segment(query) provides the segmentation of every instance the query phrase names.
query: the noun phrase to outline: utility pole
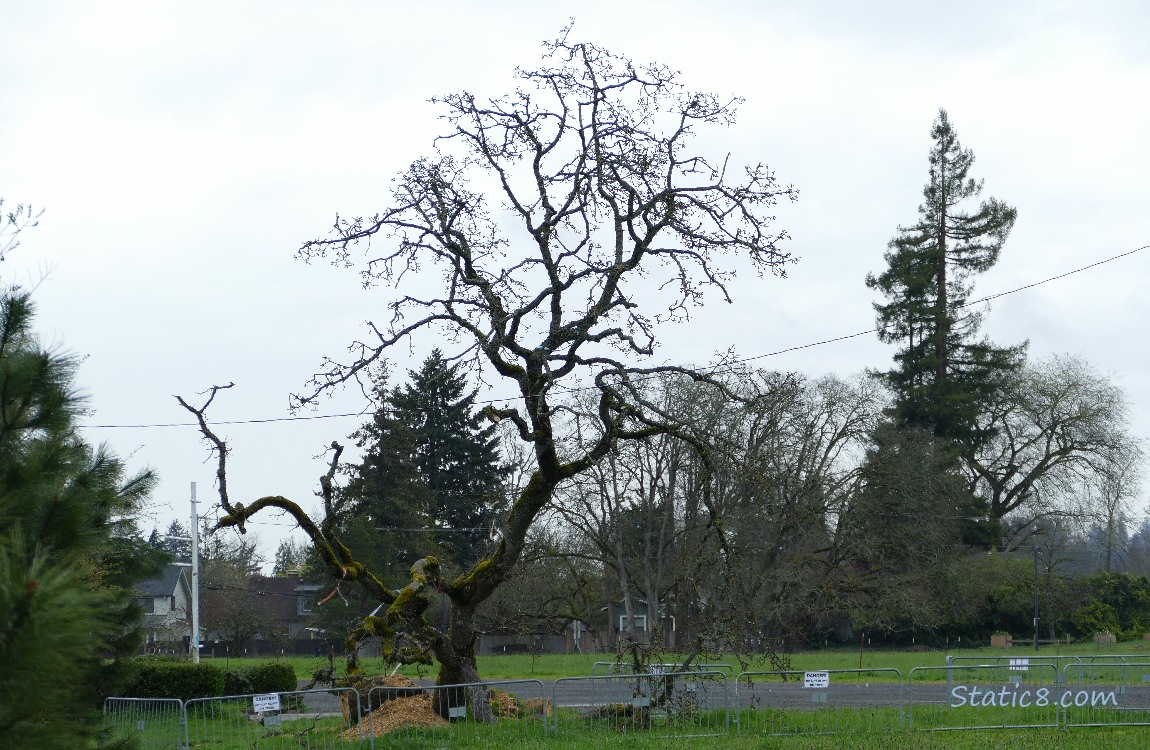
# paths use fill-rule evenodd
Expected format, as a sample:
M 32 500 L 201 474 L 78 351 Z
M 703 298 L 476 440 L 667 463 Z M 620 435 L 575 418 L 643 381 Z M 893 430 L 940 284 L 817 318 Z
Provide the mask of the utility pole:
M 199 663 L 200 659 L 199 600 L 199 553 L 198 520 L 196 490 L 196 482 L 191 482 L 191 535 L 192 551 L 191 558 L 192 618 L 191 649 L 193 663 Z
M 1033 546 L 1034 576 L 1034 648 L 1036 652 L 1039 650 L 1039 577 L 1038 554 L 1038 545 Z

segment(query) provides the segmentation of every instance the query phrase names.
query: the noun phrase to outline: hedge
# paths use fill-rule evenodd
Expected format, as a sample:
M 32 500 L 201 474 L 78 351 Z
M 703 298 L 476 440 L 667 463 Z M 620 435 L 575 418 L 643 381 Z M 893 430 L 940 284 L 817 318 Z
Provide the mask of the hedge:
M 224 694 L 225 672 L 211 663 L 155 659 L 136 659 L 133 664 L 134 674 L 125 692 L 125 697 L 158 698 L 178 698 L 183 700 L 218 696 Z
M 158 698 L 179 698 L 183 700 L 231 695 L 263 694 L 277 692 L 290 692 L 296 690 L 297 679 L 294 667 L 287 663 L 269 663 L 236 669 L 225 672 L 213 664 L 202 662 L 198 664 L 182 660 L 146 658 L 133 660 L 133 676 L 123 697 Z
M 289 663 L 269 663 L 227 671 L 225 677 L 224 694 L 231 695 L 262 694 L 294 691 L 297 687 L 297 679 L 294 667 Z

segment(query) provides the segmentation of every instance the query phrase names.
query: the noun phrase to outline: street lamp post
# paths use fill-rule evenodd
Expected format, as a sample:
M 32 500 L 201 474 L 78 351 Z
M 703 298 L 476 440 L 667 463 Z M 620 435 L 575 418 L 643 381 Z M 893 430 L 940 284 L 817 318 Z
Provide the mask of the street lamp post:
M 191 558 L 192 618 L 191 649 L 193 663 L 199 663 L 200 656 L 199 601 L 199 555 L 198 522 L 196 491 L 196 483 L 191 481 L 191 530 L 192 554 Z
M 190 537 L 165 536 L 164 538 L 190 542 L 191 546 L 190 563 L 174 563 L 181 567 L 190 566 L 191 572 L 191 593 L 192 625 L 189 648 L 194 663 L 199 663 L 200 657 L 199 598 L 199 549 L 198 526 L 199 520 L 197 510 L 196 483 L 191 481 L 191 524 Z
M 1033 548 L 1034 572 L 1034 616 L 1033 620 L 1034 628 L 1034 649 L 1037 653 L 1039 649 L 1039 582 L 1038 547 L 1036 544 Z

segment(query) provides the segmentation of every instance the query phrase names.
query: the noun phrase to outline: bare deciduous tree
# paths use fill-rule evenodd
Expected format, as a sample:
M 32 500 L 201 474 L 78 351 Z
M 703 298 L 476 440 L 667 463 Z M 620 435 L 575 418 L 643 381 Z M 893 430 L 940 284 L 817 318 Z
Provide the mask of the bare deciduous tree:
M 1125 393 L 1114 383 L 1077 356 L 1062 355 L 1032 363 L 1010 376 L 993 401 L 983 405 L 978 428 L 993 436 L 976 454 L 965 457 L 964 464 L 974 491 L 988 501 L 991 519 L 1010 518 L 1013 542 L 1025 541 L 1034 521 L 1047 515 L 1083 515 L 1091 512 L 1080 504 L 1082 481 L 1093 483 L 1117 464 L 1114 459 L 1136 443 L 1127 431 L 1127 401 Z
M 684 89 L 673 71 L 659 65 L 639 66 L 594 45 L 570 42 L 565 34 L 546 46 L 547 61 L 539 70 L 519 71 L 520 89 L 489 101 L 465 92 L 436 99 L 450 128 L 435 156 L 418 160 L 394 181 L 392 207 L 369 218 L 337 219 L 332 237 L 305 243 L 300 256 L 353 267 L 365 245 L 364 285 L 395 287 L 388 323 L 370 324 L 370 338 L 353 344 L 349 362 L 328 362 L 298 403 L 309 404 L 328 390 L 356 379 L 395 346 L 418 334 L 433 337 L 452 358 L 494 373 L 517 391 L 518 406 L 487 407 L 490 419 L 509 422 L 534 455 L 535 469 L 498 528 L 494 551 L 454 580 L 442 580 L 438 561 L 428 556 L 412 567 L 412 581 L 402 590 L 388 589 L 339 539 L 330 470 L 324 481 L 325 518 L 317 524 L 286 497 L 261 498 L 248 506 L 230 501 L 222 468 L 227 447 L 210 432 L 202 407 L 191 408 L 221 460 L 220 499 L 226 513 L 219 526 L 240 526 L 266 507 L 290 512 L 316 544 L 329 572 L 365 586 L 387 607 L 366 620 L 356 637 L 382 636 L 389 654 L 404 661 L 439 659 L 441 684 L 475 681 L 475 610 L 506 579 L 522 553 L 530 530 L 560 484 L 588 470 L 621 443 L 673 432 L 690 441 L 705 439 L 644 398 L 635 382 L 653 374 L 705 380 L 699 371 L 673 366 L 643 366 L 655 354 L 659 321 L 683 319 L 709 289 L 727 300 L 728 256 L 737 257 L 760 272 L 781 274 L 791 257 L 778 246 L 785 234 L 771 229 L 770 208 L 796 195 L 761 164 L 738 169 L 725 158 L 713 163 L 690 149 L 697 128 L 733 124 L 738 101 Z M 580 451 L 563 453 L 555 435 L 564 413 L 555 398 L 560 384 L 595 390 L 598 434 Z M 437 629 L 422 616 L 440 587 L 452 604 L 447 630 Z
M 869 432 L 883 405 L 879 385 L 867 379 L 852 383 L 829 377 L 813 380 L 778 373 L 742 371 L 730 376 L 729 389 L 757 395 L 752 401 L 723 403 L 722 390 L 705 387 L 684 388 L 649 382 L 650 396 L 710 438 L 705 457 L 671 435 L 624 447 L 560 491 L 554 504 L 561 525 L 596 548 L 612 600 L 619 600 L 630 623 L 633 597 L 669 604 L 668 613 L 675 615 L 677 652 L 688 655 L 702 642 L 713 652 L 763 648 L 771 638 L 803 636 L 844 609 L 834 590 L 845 574 L 839 517 L 858 488 L 860 462 Z
M 1112 572 L 1120 561 L 1124 562 L 1128 552 L 1127 528 L 1132 514 L 1131 502 L 1138 496 L 1141 487 L 1145 458 L 1141 448 L 1134 443 L 1111 452 L 1107 457 L 1106 464 L 1101 467 L 1086 490 L 1094 516 L 1094 527 L 1101 543 L 1102 568 L 1107 572 Z

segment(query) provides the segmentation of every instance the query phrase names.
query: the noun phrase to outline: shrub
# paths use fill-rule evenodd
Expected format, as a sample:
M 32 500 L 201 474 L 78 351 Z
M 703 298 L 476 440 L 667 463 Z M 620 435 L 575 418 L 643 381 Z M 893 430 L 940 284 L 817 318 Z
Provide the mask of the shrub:
M 1094 600 L 1076 610 L 1071 616 L 1071 620 L 1080 637 L 1089 638 L 1097 633 L 1120 633 L 1122 629 L 1118 614 L 1111 605 Z
M 226 673 L 224 687 L 224 695 L 235 695 L 262 694 L 277 692 L 290 692 L 296 690 L 297 678 L 293 665 L 286 663 L 267 663 L 258 665 L 231 670 Z
M 211 664 L 177 660 L 155 659 L 135 659 L 134 664 L 134 674 L 125 692 L 125 697 L 162 698 L 178 698 L 184 700 L 223 695 L 225 679 L 224 671 Z

